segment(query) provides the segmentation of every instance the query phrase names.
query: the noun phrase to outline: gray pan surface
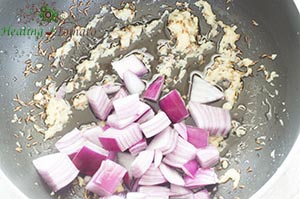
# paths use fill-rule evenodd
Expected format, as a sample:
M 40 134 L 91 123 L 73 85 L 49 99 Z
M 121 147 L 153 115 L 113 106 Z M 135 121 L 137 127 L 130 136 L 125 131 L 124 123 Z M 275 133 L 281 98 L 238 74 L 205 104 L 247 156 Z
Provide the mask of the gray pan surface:
M 241 169 L 241 183 L 245 188 L 232 191 L 232 184 L 228 183 L 218 187 L 217 195 L 221 195 L 225 198 L 232 198 L 237 195 L 242 199 L 247 199 L 263 186 L 281 164 L 290 150 L 299 132 L 300 110 L 300 19 L 299 14 L 292 0 L 234 0 L 227 5 L 224 0 L 209 0 L 218 18 L 229 24 L 235 24 L 239 27 L 238 31 L 242 36 L 239 45 L 245 56 L 256 60 L 264 53 L 275 53 L 279 55 L 274 62 L 267 59 L 260 60 L 259 64 L 265 64 L 271 71 L 275 70 L 281 77 L 274 79 L 274 86 L 270 86 L 264 79 L 262 73 L 254 72 L 254 77 L 246 79 L 244 91 L 240 96 L 237 104 L 247 104 L 248 110 L 244 112 L 235 108 L 232 112 L 233 119 L 249 124 L 255 125 L 262 124 L 255 128 L 249 128 L 247 134 L 241 138 L 230 136 L 225 152 L 231 152 L 231 167 Z M 52 198 L 50 191 L 38 175 L 32 164 L 32 159 L 56 151 L 52 145 L 60 136 L 79 124 L 95 121 L 90 112 L 76 113 L 64 131 L 58 134 L 59 136 L 45 143 L 42 142 L 42 136 L 34 131 L 31 126 L 18 125 L 10 123 L 13 117 L 12 110 L 16 104 L 11 101 L 17 93 L 25 101 L 29 101 L 33 93 L 38 90 L 34 82 L 43 80 L 49 73 L 50 63 L 47 59 L 35 56 L 38 42 L 35 38 L 23 37 L 2 37 L 0 39 L 0 136 L 0 167 L 12 182 L 30 199 Z M 32 4 L 38 5 L 38 1 L 20 1 L 2 0 L 0 10 L 0 28 L 8 25 L 20 27 L 24 25 L 18 19 L 18 10 Z M 149 1 L 141 1 L 137 5 L 138 12 L 135 22 L 143 18 L 151 19 L 159 16 L 161 4 L 173 5 L 174 1 L 158 1 L 154 4 Z M 23 75 L 24 61 L 30 57 L 34 62 L 42 62 L 47 66 L 37 75 L 30 75 L 26 79 Z M 32 131 L 35 140 L 40 141 L 35 150 L 24 145 L 29 142 L 24 139 L 17 139 L 13 136 L 22 128 L 26 134 Z M 117 20 L 107 16 L 102 23 L 96 27 L 98 38 L 107 29 L 113 26 Z M 108 1 L 93 2 L 87 18 L 83 18 L 80 22 L 83 26 L 92 18 L 94 13 L 98 13 L 102 4 L 108 3 Z M 262 150 L 257 151 L 253 149 L 258 146 L 255 142 L 255 138 L 263 135 L 267 136 L 265 145 Z M 59 10 L 67 10 L 71 2 L 60 1 L 52 5 Z M 78 58 L 83 55 L 88 55 L 88 51 L 83 48 L 71 53 L 73 58 Z M 65 71 L 56 79 L 60 84 L 67 77 L 72 76 L 72 72 Z M 200 17 L 201 32 L 205 33 L 208 29 L 198 11 L 193 13 Z M 263 102 L 267 98 L 271 105 L 272 118 L 267 118 L 266 114 L 270 108 Z M 66 57 L 65 67 L 74 68 L 75 63 L 71 61 L 71 57 Z M 147 40 L 134 45 L 130 50 L 136 48 L 147 47 Z M 66 198 L 82 198 L 73 193 L 60 193 Z M 18 140 L 24 149 L 22 153 L 17 153 L 15 149 Z M 64 38 L 56 38 L 52 45 L 59 47 Z M 276 88 L 280 94 L 272 99 L 267 92 L 274 93 Z M 30 21 L 25 25 L 39 27 L 38 22 Z M 249 49 L 245 41 L 244 36 L 251 38 Z M 120 6 L 120 1 L 110 1 L 111 5 Z M 186 92 L 187 85 L 181 85 L 178 89 Z M 110 63 L 111 59 L 98 60 L 102 63 Z M 251 22 L 253 18 L 260 26 L 253 26 Z M 152 38 L 157 39 L 166 36 L 158 34 Z M 246 171 L 249 166 L 254 170 L 250 174 Z M 269 156 L 275 148 L 275 158 Z M 43 25 L 44 30 L 49 29 L 52 26 Z M 279 122 L 280 118 L 284 123 L 283 127 Z M 205 60 L 209 60 L 213 52 Z M 87 44 L 91 40 L 84 40 Z M 203 69 L 205 64 L 198 69 Z M 241 149 L 245 143 L 245 149 Z

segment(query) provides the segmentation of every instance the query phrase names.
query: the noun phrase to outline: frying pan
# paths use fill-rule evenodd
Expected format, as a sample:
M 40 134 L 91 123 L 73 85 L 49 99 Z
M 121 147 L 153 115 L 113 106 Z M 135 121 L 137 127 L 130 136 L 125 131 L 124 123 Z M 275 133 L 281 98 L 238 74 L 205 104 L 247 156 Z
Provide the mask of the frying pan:
M 244 90 L 239 97 L 238 104 L 247 105 L 248 109 L 243 112 L 235 107 L 231 112 L 234 119 L 249 125 L 246 135 L 240 138 L 233 136 L 228 137 L 228 144 L 224 151 L 230 153 L 230 167 L 242 170 L 240 185 L 245 185 L 244 189 L 232 190 L 232 184 L 228 183 L 213 190 L 216 196 L 221 195 L 225 198 L 233 198 L 237 196 L 243 199 L 249 198 L 258 191 L 269 180 L 284 161 L 291 149 L 299 133 L 300 109 L 300 55 L 300 19 L 299 14 L 292 0 L 233 0 L 228 3 L 218 0 L 209 0 L 218 18 L 229 24 L 235 24 L 239 27 L 238 32 L 243 36 L 238 43 L 245 57 L 249 57 L 267 66 L 270 71 L 276 71 L 280 76 L 273 81 L 274 87 L 266 82 L 262 73 L 254 72 L 254 77 L 248 78 L 244 80 L 245 85 Z M 13 109 L 15 105 L 12 100 L 17 93 L 25 101 L 30 101 L 32 94 L 38 89 L 34 82 L 43 80 L 50 72 L 50 63 L 47 59 L 35 55 L 37 48 L 38 40 L 33 37 L 9 37 L 1 36 L 0 41 L 0 128 L 1 137 L 0 142 L 0 167 L 4 174 L 14 185 L 19 190 L 28 198 L 37 199 L 56 198 L 48 193 L 51 192 L 38 175 L 32 164 L 32 159 L 55 151 L 53 143 L 66 132 L 80 124 L 95 121 L 90 112 L 76 113 L 63 132 L 59 133 L 57 137 L 46 142 L 42 141 L 42 135 L 35 133 L 31 126 L 25 128 L 23 124 L 19 125 L 10 123 L 13 116 Z M 7 26 L 15 26 L 19 27 L 23 25 L 18 15 L 18 10 L 34 4 L 38 5 L 40 1 L 20 1 L 2 0 L 0 11 L 0 27 Z M 174 1 L 169 0 L 165 1 L 140 1 L 137 5 L 137 14 L 134 22 L 139 22 L 144 18 L 150 19 L 158 17 L 161 12 L 160 7 L 163 3 L 174 7 Z M 42 62 L 45 66 L 42 71 L 36 75 L 30 75 L 25 78 L 23 74 L 24 68 L 24 61 L 30 58 L 35 62 Z M 80 23 L 85 24 L 100 10 L 101 6 L 108 3 L 116 7 L 120 7 L 120 1 L 103 1 L 92 2 L 88 17 L 82 17 Z M 40 143 L 34 148 L 25 148 L 27 141 L 23 138 L 15 138 L 14 134 L 19 133 L 20 129 L 24 131 L 25 137 L 29 131 L 34 136 L 34 140 Z M 117 19 L 110 17 L 105 17 L 103 23 L 97 25 L 98 37 L 116 23 Z M 71 58 L 77 58 L 83 55 L 88 55 L 88 51 L 80 49 L 64 60 L 66 67 L 75 68 Z M 46 1 L 58 10 L 67 10 L 71 3 L 63 1 L 54 2 Z M 262 150 L 256 151 L 255 137 L 266 136 L 265 143 Z M 30 27 L 42 27 L 46 30 L 51 30 L 51 24 L 45 25 L 33 20 L 25 23 Z M 75 192 L 70 190 L 59 193 L 65 198 L 82 198 Z M 278 57 L 274 61 L 258 58 L 264 53 L 276 53 Z M 208 32 L 208 27 L 204 24 L 200 12 L 194 12 L 200 19 L 201 33 Z M 72 72 L 65 71 L 55 80 L 60 83 L 65 79 L 72 76 Z M 67 38 L 57 37 L 52 44 L 57 47 Z M 17 141 L 24 147 L 23 152 L 18 154 L 15 150 Z M 147 47 L 147 43 L 138 43 L 133 48 Z M 279 94 L 275 97 L 270 97 L 269 92 L 273 94 L 276 88 Z M 259 26 L 254 26 L 251 22 L 253 19 L 258 22 Z M 177 88 L 185 91 L 186 85 L 181 85 Z M 271 109 L 271 118 L 265 115 Z M 250 38 L 249 43 L 245 42 L 245 37 Z M 199 66 L 199 71 L 207 63 L 207 59 L 205 64 Z M 274 150 L 274 158 L 269 154 Z M 246 172 L 249 167 L 254 171 Z M 264 103 L 268 99 L 270 106 Z M 104 60 L 108 63 L 112 60 Z M 225 172 L 220 170 L 220 174 Z M 254 128 L 258 124 L 262 124 Z

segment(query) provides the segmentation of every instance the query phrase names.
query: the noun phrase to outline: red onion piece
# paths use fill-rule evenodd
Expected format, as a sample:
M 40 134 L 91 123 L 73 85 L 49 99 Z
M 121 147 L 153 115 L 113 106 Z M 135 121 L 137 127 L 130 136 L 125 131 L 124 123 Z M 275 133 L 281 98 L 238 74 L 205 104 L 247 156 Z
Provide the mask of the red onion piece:
M 187 193 L 189 194 L 175 196 L 171 196 L 170 199 L 194 199 L 194 194 L 192 193 Z
M 175 89 L 176 90 L 173 90 L 166 95 L 161 98 L 159 102 L 159 105 L 162 111 L 164 111 L 173 123 L 176 123 L 181 121 L 189 116 L 189 114 L 186 108 L 183 100 L 179 92 Z
M 182 122 L 178 123 L 175 123 L 173 126 L 174 128 L 181 137 L 186 140 L 188 139 L 187 130 L 187 126 Z
M 57 191 L 71 183 L 76 177 L 78 175 L 79 171 L 72 162 L 70 158 L 65 154 L 61 153 L 55 153 L 53 154 L 47 155 L 34 160 L 33 159 L 33 163 L 36 169 L 46 183 L 50 186 L 52 190 L 56 192 Z
M 114 161 L 115 161 L 117 154 L 117 152 L 115 151 L 109 151 L 109 155 L 108 155 L 107 159 Z
M 159 76 L 155 78 L 153 82 L 148 86 L 146 90 L 143 94 L 143 98 L 146 99 L 154 101 L 157 101 L 161 93 L 164 83 L 164 76 Z
M 142 140 L 135 144 L 131 147 L 129 149 L 129 153 L 130 151 L 131 155 L 135 156 L 139 153 L 147 148 L 147 143 L 146 139 L 142 139 Z
M 193 177 L 196 173 L 199 167 L 199 166 L 196 160 L 191 160 L 189 161 L 183 165 L 182 169 L 186 175 L 191 176 L 189 177 Z
M 126 71 L 123 75 L 123 80 L 128 91 L 132 94 L 141 94 L 145 89 L 145 83 L 136 75 L 134 73 L 130 71 Z
M 194 199 L 210 199 L 211 198 L 207 190 L 205 189 L 203 190 L 202 190 L 196 193 L 194 193 Z
M 168 127 L 171 123 L 171 122 L 165 113 L 161 111 L 162 112 L 158 112 L 153 118 L 146 122 L 141 124 L 140 126 L 146 138 L 152 137 L 153 136 L 159 133 Z
M 218 149 L 215 146 L 211 145 L 210 145 L 205 148 L 199 149 L 198 148 L 197 155 L 197 159 L 199 163 L 202 168 L 209 168 L 214 166 L 219 162 L 219 158 L 220 158 Z
M 147 150 L 139 153 L 139 154 L 132 163 L 131 166 L 130 171 L 135 178 L 139 178 L 140 177 L 148 170 L 152 163 L 154 156 L 154 151 L 152 150 Z
M 102 146 L 100 142 L 99 141 L 98 137 L 103 133 L 103 131 L 102 127 L 98 126 L 93 126 L 95 127 L 92 127 L 82 130 L 83 131 L 82 133 L 84 138 L 85 138 L 89 141 L 99 146 Z
M 103 84 L 102 86 L 106 94 L 112 94 L 118 92 L 121 88 L 121 84 L 117 83 L 105 83 L 107 84 Z
M 175 170 L 162 163 L 163 164 L 160 164 L 159 168 L 162 174 L 165 178 L 166 180 L 172 184 L 178 185 L 180 186 L 184 186 L 185 184 L 184 180 L 180 174 L 179 176 L 179 173 Z
M 91 176 L 97 171 L 100 166 L 102 161 L 108 158 L 109 152 L 102 148 L 88 141 L 87 141 L 82 148 L 75 156 L 72 160 L 77 169 L 82 173 Z
M 138 108 L 137 110 L 136 105 L 140 102 L 139 97 L 137 94 L 133 94 L 125 97 L 114 100 L 113 103 L 114 110 L 115 110 L 117 115 L 121 118 L 125 118 L 129 117 L 138 113 Z
M 218 181 L 217 175 L 216 174 L 213 168 L 206 169 L 200 168 L 199 168 L 196 173 L 193 177 L 187 176 L 184 177 L 185 185 L 185 187 L 194 188 L 210 185 L 216 184 Z
M 190 96 L 190 101 L 202 103 L 207 103 L 216 101 L 220 99 L 224 98 L 224 94 L 217 88 L 197 75 L 193 75 L 191 91 Z
M 196 148 L 191 144 L 182 138 L 180 137 L 178 137 L 177 143 L 175 148 L 172 153 L 167 154 L 163 160 L 163 162 L 171 166 L 178 168 L 182 168 L 183 165 L 190 160 L 194 159 L 196 155 Z
M 111 128 L 107 129 L 102 135 L 100 135 L 99 139 L 102 145 L 106 150 L 115 151 L 124 151 L 138 142 L 143 139 L 143 138 L 139 125 L 140 124 L 134 123 L 130 125 L 123 129 L 119 129 Z
M 189 109 L 192 117 L 194 121 L 198 127 L 206 130 L 212 135 L 222 136 L 226 136 L 231 128 L 231 117 L 229 111 L 221 108 L 206 105 L 190 101 L 189 104 Z
M 161 164 L 163 156 L 162 152 L 159 150 L 155 150 L 154 159 L 154 166 L 157 167 Z
M 122 98 L 128 96 L 128 95 L 127 91 L 123 88 L 121 88 L 114 96 L 112 99 L 112 101 Z
M 111 195 L 115 192 L 117 187 L 121 182 L 126 172 L 126 169 L 118 164 L 112 161 L 107 159 L 108 160 L 103 161 L 100 167 L 97 171 L 92 177 L 92 178 L 89 182 L 86 187 L 87 190 L 97 194 L 100 196 L 107 196 Z
M 189 189 L 183 186 L 180 186 L 173 184 L 170 185 L 170 190 L 172 194 L 172 196 L 185 196 L 191 194 L 193 195 L 193 192 Z
M 107 124 L 111 126 L 112 127 L 120 129 L 125 127 L 137 120 L 148 111 L 152 108 L 151 107 L 145 103 L 141 102 L 137 102 L 139 103 L 135 104 L 135 108 L 137 112 L 134 112 L 130 115 L 129 116 L 129 111 L 127 117 L 116 115 L 118 114 L 112 114 L 108 116 L 107 120 Z
M 141 116 L 139 120 L 138 119 L 137 123 L 141 124 L 148 121 L 154 117 L 155 115 L 154 111 L 152 110 L 154 109 L 149 109 L 151 110 L 148 110 L 145 114 Z
M 130 55 L 130 56 L 120 59 L 122 60 L 116 61 L 111 63 L 113 68 L 118 74 L 121 79 L 123 79 L 123 75 L 126 71 L 130 71 L 134 73 L 139 76 L 141 76 L 145 75 L 148 71 L 144 64 L 134 55 Z
M 191 126 L 187 126 L 188 142 L 192 144 L 197 148 L 203 148 L 207 146 L 209 141 L 209 132 L 204 129 L 199 128 Z
M 86 93 L 89 103 L 96 117 L 101 120 L 105 120 L 111 111 L 113 107 L 111 102 L 102 86 L 92 86 Z
M 148 196 L 144 193 L 134 192 L 128 192 L 127 195 L 127 199 L 146 199 L 147 197 Z
M 126 186 L 130 189 L 132 185 L 132 174 L 130 170 L 131 166 L 131 165 L 135 159 L 136 158 L 132 156 L 128 153 L 124 153 L 126 152 L 122 153 L 117 153 L 117 162 L 127 170 L 127 171 L 125 175 L 123 180 Z
M 140 186 L 138 190 L 138 192 L 144 193 L 148 195 L 147 199 L 153 198 L 160 197 L 162 197 L 158 199 L 170 198 L 168 197 L 172 194 L 171 193 L 170 189 L 164 186 Z
M 55 143 L 55 147 L 62 153 L 64 153 L 66 154 L 72 159 L 76 154 L 82 147 L 86 141 L 87 140 L 83 135 L 83 133 L 76 128 L 70 132 L 66 134 L 60 139 Z
M 142 175 L 139 181 L 139 185 L 151 186 L 152 185 L 158 185 L 166 182 L 166 180 L 159 168 L 155 167 L 155 165 L 153 164 L 151 164 L 147 171 Z
M 159 150 L 161 151 L 163 155 L 165 155 L 172 152 L 175 148 L 177 143 L 178 135 L 172 128 L 168 127 L 167 128 L 157 135 L 154 138 L 150 143 L 148 147 L 148 149 L 153 150 Z

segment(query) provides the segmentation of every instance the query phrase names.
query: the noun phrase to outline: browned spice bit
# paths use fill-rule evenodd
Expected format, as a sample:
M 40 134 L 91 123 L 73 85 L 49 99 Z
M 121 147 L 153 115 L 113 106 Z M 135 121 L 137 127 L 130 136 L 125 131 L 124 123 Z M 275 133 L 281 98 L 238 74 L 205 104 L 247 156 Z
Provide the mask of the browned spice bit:
M 28 142 L 26 145 L 27 148 L 30 148 L 31 146 L 30 142 L 29 144 Z
M 234 197 L 234 199 L 241 199 L 238 197 Z
M 25 123 L 28 124 L 30 120 L 30 115 L 27 115 L 26 119 L 25 117 Z
M 34 105 L 34 101 L 33 100 L 29 102 L 28 101 L 28 106 L 33 106 Z
M 254 170 L 250 167 L 249 167 L 245 170 L 249 173 L 253 171 Z
M 88 0 L 85 5 L 88 6 L 90 6 L 92 0 Z
M 75 4 L 70 6 L 68 10 L 69 10 L 71 16 L 75 21 L 76 19 L 76 17 L 73 12 L 73 9 L 77 7 L 76 2 Z
M 21 153 L 23 149 L 20 147 L 16 147 L 15 150 L 20 153 Z
M 255 147 L 255 151 L 258 151 L 263 149 L 263 147 L 261 146 L 257 147 Z
M 88 16 L 88 13 L 89 7 L 86 7 L 82 10 L 84 15 L 87 16 Z
M 15 112 L 21 110 L 23 108 L 20 106 L 16 106 L 18 107 L 15 107 L 13 111 Z
M 23 120 L 23 118 L 21 117 L 18 118 L 18 123 L 21 123 Z
M 33 138 L 34 137 L 30 134 L 26 136 L 26 139 L 29 141 L 31 141 Z
M 12 100 L 18 103 L 22 106 L 26 106 L 26 103 L 20 99 L 19 95 L 17 93 L 16 98 L 15 98 Z
M 241 189 L 244 189 L 245 187 L 245 185 L 239 185 L 240 190 Z
M 226 0 L 226 4 L 228 4 L 233 0 Z
M 252 20 L 252 24 L 255 26 L 256 26 L 260 25 L 254 20 Z
M 61 199 L 61 195 L 59 195 L 58 194 L 57 199 Z
M 34 142 L 30 145 L 34 146 L 38 144 L 38 142 L 36 141 Z
M 19 135 L 18 134 L 14 134 L 14 137 L 19 138 Z

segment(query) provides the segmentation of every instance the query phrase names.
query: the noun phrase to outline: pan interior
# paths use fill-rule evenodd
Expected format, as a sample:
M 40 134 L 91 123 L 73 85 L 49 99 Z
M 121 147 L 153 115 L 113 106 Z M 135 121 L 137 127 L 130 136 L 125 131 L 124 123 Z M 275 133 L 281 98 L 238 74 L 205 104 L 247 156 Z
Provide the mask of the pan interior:
M 215 191 L 217 196 L 221 195 L 225 198 L 232 198 L 236 196 L 243 198 L 248 198 L 256 192 L 273 174 L 281 164 L 291 148 L 298 134 L 300 115 L 300 66 L 300 42 L 299 38 L 300 24 L 299 15 L 292 1 L 268 0 L 263 1 L 257 0 L 246 0 L 232 1 L 226 5 L 226 1 L 209 0 L 218 18 L 229 24 L 234 24 L 238 26 L 238 31 L 242 36 L 238 44 L 245 56 L 256 60 L 264 53 L 270 54 L 274 53 L 279 54 L 275 61 L 263 59 L 257 63 L 266 65 L 270 71 L 276 71 L 280 76 L 274 80 L 274 87 L 266 82 L 262 73 L 255 72 L 253 77 L 245 79 L 245 87 L 239 98 L 237 105 L 232 112 L 233 119 L 248 125 L 246 135 L 240 138 L 233 136 L 229 137 L 227 146 L 223 153 L 227 155 L 230 160 L 230 167 L 241 170 L 241 185 L 245 185 L 245 189 L 232 190 L 232 184 L 228 183 L 219 187 Z M 59 137 L 46 142 L 42 142 L 42 135 L 35 133 L 33 129 L 27 128 L 24 124 L 18 125 L 10 123 L 13 117 L 13 109 L 15 105 L 12 100 L 17 93 L 25 101 L 30 101 L 32 95 L 37 89 L 35 82 L 43 80 L 50 72 L 50 67 L 46 67 L 37 75 L 30 75 L 26 79 L 23 75 L 25 59 L 31 58 L 35 62 L 42 62 L 47 66 L 50 62 L 45 59 L 34 55 L 37 49 L 38 41 L 34 38 L 8 37 L 9 38 L 0 37 L 0 87 L 1 116 L 0 124 L 1 128 L 0 167 L 15 185 L 30 198 L 52 198 L 50 191 L 37 174 L 31 162 L 35 158 L 55 151 L 53 144 Z M 16 10 L 26 7 L 26 2 L 4 0 L 0 9 L 1 18 L 0 27 L 7 26 L 22 26 L 18 23 Z M 137 5 L 138 12 L 134 22 L 140 22 L 142 18 L 155 18 L 161 12 L 160 7 L 163 3 L 174 8 L 174 1 L 157 1 L 153 4 L 146 1 L 140 1 Z M 81 113 L 77 112 L 63 132 L 67 132 L 76 126 L 95 120 L 89 111 Z M 26 134 L 31 131 L 35 138 L 39 143 L 35 149 L 25 147 L 27 143 L 26 139 L 17 139 L 13 136 L 21 130 Z M 89 17 L 82 19 L 81 23 L 84 24 L 94 16 L 107 1 L 100 1 L 91 6 Z M 115 24 L 117 19 L 107 18 L 98 26 L 99 34 Z M 261 145 L 256 145 L 255 138 L 266 135 L 265 144 L 262 150 L 254 150 Z M 68 198 L 80 198 L 79 194 L 68 190 L 68 193 L 59 193 Z M 65 10 L 71 5 L 65 2 L 58 2 L 54 6 L 61 10 Z M 149 41 L 139 42 L 130 49 L 146 47 Z M 15 150 L 17 141 L 24 146 L 23 152 L 18 154 Z M 82 49 L 72 55 L 77 58 L 87 53 L 87 49 Z M 69 77 L 72 73 L 66 72 L 57 79 L 61 84 L 65 78 Z M 53 45 L 58 47 L 65 38 L 57 38 Z M 236 107 L 241 104 L 246 105 L 248 110 L 242 111 Z M 67 57 L 65 64 L 71 67 L 75 64 Z M 202 25 L 200 31 L 207 31 L 208 26 Z M 201 13 L 193 12 L 197 16 L 203 21 Z M 258 22 L 258 26 L 252 26 L 252 19 Z M 121 2 L 113 1 L 113 6 L 119 6 Z M 276 89 L 280 95 L 273 97 L 269 97 L 274 94 Z M 245 41 L 245 37 L 249 38 L 250 48 Z M 28 22 L 28 26 L 38 25 L 34 22 Z M 162 36 L 157 34 L 152 39 L 157 39 Z M 186 90 L 185 84 L 179 89 Z M 270 156 L 275 149 L 275 157 Z M 104 63 L 108 63 L 112 60 L 103 60 Z M 271 110 L 271 116 L 266 114 Z M 249 167 L 254 171 L 249 173 Z M 30 1 L 34 3 L 38 4 L 38 1 Z M 220 174 L 225 172 L 220 170 Z

